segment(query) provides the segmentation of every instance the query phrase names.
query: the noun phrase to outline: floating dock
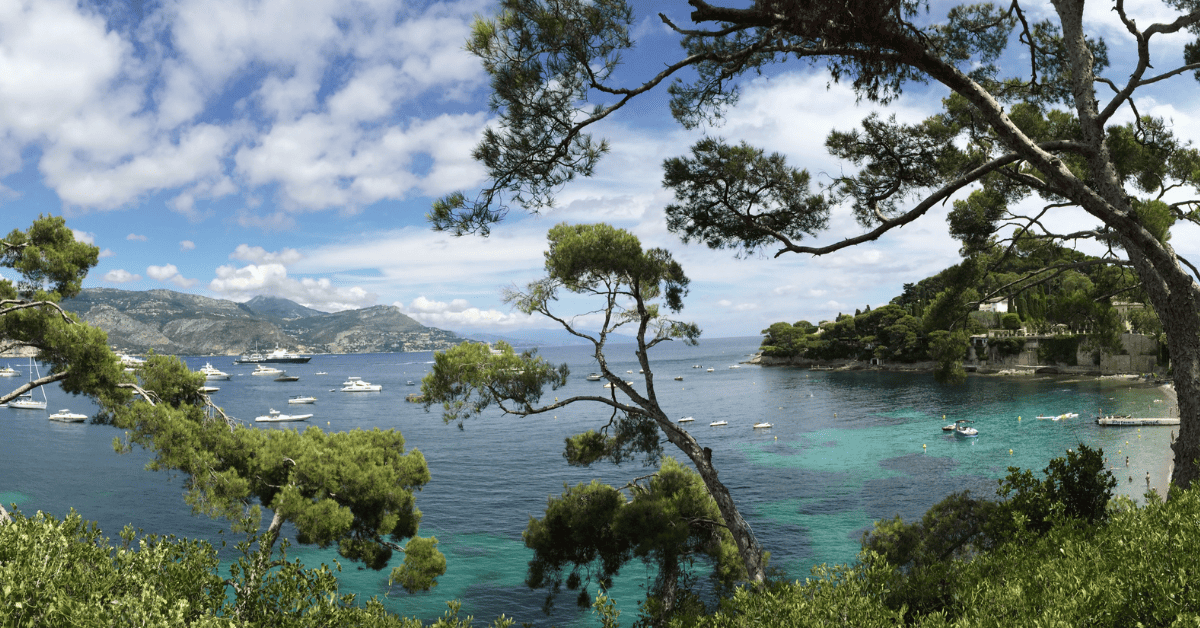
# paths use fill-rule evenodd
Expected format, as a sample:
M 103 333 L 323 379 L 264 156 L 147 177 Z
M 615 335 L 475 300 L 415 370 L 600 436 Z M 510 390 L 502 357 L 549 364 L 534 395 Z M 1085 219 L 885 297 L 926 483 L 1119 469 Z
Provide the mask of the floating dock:
M 1128 416 L 1108 416 L 1106 417 L 1097 417 L 1095 420 L 1096 424 L 1102 426 L 1172 426 L 1179 425 L 1180 421 L 1179 418 L 1139 418 Z

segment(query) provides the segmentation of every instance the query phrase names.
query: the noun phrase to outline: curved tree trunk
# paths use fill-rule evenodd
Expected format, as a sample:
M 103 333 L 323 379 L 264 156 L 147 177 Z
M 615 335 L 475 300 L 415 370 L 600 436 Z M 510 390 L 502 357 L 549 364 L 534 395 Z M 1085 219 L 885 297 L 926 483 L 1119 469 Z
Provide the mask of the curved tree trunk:
M 740 513 L 728 489 L 718 478 L 716 468 L 712 465 L 710 454 L 689 433 L 673 424 L 666 416 L 659 414 L 655 418 L 661 429 L 666 433 L 668 440 L 686 455 L 690 459 L 702 478 L 709 493 L 716 502 L 726 526 L 732 535 L 746 570 L 749 581 L 756 584 L 765 583 L 765 566 L 762 548 L 752 530 Z

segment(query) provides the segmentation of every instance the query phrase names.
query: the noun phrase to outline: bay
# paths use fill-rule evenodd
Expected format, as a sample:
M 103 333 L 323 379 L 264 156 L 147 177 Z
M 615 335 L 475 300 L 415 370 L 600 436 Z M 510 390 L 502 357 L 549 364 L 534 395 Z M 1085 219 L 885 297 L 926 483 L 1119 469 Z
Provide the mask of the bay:
M 940 386 L 926 373 L 811 371 L 787 367 L 765 368 L 742 364 L 756 349 L 759 337 L 703 340 L 698 347 L 666 342 L 650 354 L 660 404 L 675 418 L 695 416 L 688 429 L 713 452 L 713 462 L 777 568 L 802 579 L 815 564 L 853 562 L 862 533 L 877 519 L 899 516 L 911 521 L 950 492 L 964 490 L 990 497 L 1009 466 L 1041 470 L 1051 458 L 1080 443 L 1103 447 L 1117 469 L 1122 493 L 1137 497 L 1144 490 L 1147 471 L 1159 477 L 1170 428 L 1099 428 L 1089 419 L 1097 413 L 1164 414 L 1161 390 L 1116 379 L 970 377 L 962 387 Z M 547 415 L 512 417 L 494 410 L 462 426 L 444 424 L 438 412 L 404 400 L 432 365 L 431 352 L 399 354 L 317 355 L 309 364 L 282 366 L 301 380 L 287 384 L 249 375 L 253 368 L 224 357 L 186 357 L 193 370 L 209 362 L 232 375 L 213 399 L 231 415 L 247 421 L 272 409 L 315 414 L 308 423 L 327 430 L 395 428 L 426 457 L 433 479 L 416 498 L 423 513 L 422 535 L 435 535 L 448 559 L 447 573 L 432 592 L 410 595 L 387 584 L 387 572 L 364 570 L 345 560 L 339 575 L 345 589 L 365 597 L 379 595 L 393 612 L 430 620 L 442 614 L 447 599 L 461 599 L 464 613 L 485 621 L 502 614 L 539 625 L 590 624 L 594 621 L 574 608 L 573 594 L 561 596 L 551 615 L 541 613 L 544 594 L 523 585 L 529 554 L 519 536 L 531 516 L 540 516 L 549 496 L 561 494 L 564 485 L 596 479 L 619 485 L 649 471 L 639 463 L 570 468 L 560 454 L 566 436 L 605 424 L 610 413 L 597 404 L 578 404 Z M 113 538 L 126 523 L 150 533 L 218 540 L 225 523 L 191 515 L 182 499 L 179 478 L 144 470 L 147 452 L 116 455 L 111 442 L 121 433 L 109 426 L 47 422 L 45 412 L 0 408 L 0 501 L 61 516 L 74 508 Z M 600 393 L 602 383 L 584 380 L 597 367 L 585 347 L 557 347 L 540 352 L 551 361 L 570 365 L 570 384 L 546 398 Z M 652 574 L 642 566 L 626 567 L 612 594 L 629 618 Z M 610 346 L 609 366 L 645 389 L 630 345 Z M 96 410 L 89 401 L 48 386 L 50 412 L 65 407 L 88 414 Z M 972 420 L 981 437 L 965 441 L 943 434 L 940 426 L 959 418 Z M 294 546 L 288 555 L 309 564 L 335 563 L 336 552 Z M 382 393 L 336 393 L 349 375 L 384 386 Z M 300 393 L 319 397 L 313 406 L 288 406 L 287 398 Z M 1062 421 L 1036 420 L 1037 415 L 1077 412 L 1081 417 Z M 306 424 L 257 424 L 260 429 L 292 429 Z M 775 427 L 756 430 L 750 426 L 765 419 Z M 725 427 L 708 427 L 716 419 L 729 422 Z

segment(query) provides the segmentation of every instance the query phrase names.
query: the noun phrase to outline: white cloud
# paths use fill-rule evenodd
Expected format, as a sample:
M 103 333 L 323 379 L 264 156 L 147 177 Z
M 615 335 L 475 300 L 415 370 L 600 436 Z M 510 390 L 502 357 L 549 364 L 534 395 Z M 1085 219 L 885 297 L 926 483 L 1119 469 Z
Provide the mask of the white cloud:
M 297 249 L 285 248 L 277 252 L 268 252 L 264 248 L 256 246 L 253 247 L 243 243 L 238 245 L 234 252 L 229 255 L 230 259 L 236 259 L 251 262 L 255 264 L 271 264 L 276 263 L 287 266 L 300 260 L 304 257 Z
M 482 309 L 470 306 L 466 300 L 456 299 L 450 302 L 434 301 L 421 295 L 407 305 L 397 302 L 393 304 L 406 314 L 425 325 L 440 328 L 486 330 L 508 330 L 522 328 L 539 328 L 546 327 L 546 319 L 523 314 L 519 312 L 507 313 L 492 309 Z
M 144 235 L 140 235 L 131 233 L 126 236 L 126 241 L 147 241 L 148 237 Z
M 77 242 L 94 245 L 95 241 L 95 236 L 94 234 L 77 230 L 71 229 L 74 238 Z
M 111 250 L 106 248 L 101 250 L 98 255 L 98 259 L 103 259 L 108 257 L 112 257 L 117 254 Z
M 182 276 L 176 266 L 172 264 L 168 264 L 163 266 L 150 265 L 146 271 L 149 277 L 164 283 L 168 282 L 172 283 L 181 288 L 189 288 L 193 286 L 197 283 L 197 279 L 189 279 Z
M 288 276 L 287 268 L 281 263 L 249 264 L 240 268 L 230 265 L 223 265 L 216 269 L 216 277 L 209 284 L 209 289 L 227 298 L 238 300 L 246 300 L 258 295 L 266 295 L 286 298 L 311 308 L 324 311 L 336 311 L 366 307 L 374 304 L 379 296 L 360 287 L 345 288 L 337 286 L 328 278 L 293 278 Z
M 111 283 L 115 283 L 119 284 L 139 280 L 143 277 L 137 274 L 132 274 L 122 269 L 108 271 L 103 277 L 104 281 Z
M 196 245 L 193 241 L 189 240 L 183 240 L 179 242 L 180 251 L 190 251 L 195 249 Z

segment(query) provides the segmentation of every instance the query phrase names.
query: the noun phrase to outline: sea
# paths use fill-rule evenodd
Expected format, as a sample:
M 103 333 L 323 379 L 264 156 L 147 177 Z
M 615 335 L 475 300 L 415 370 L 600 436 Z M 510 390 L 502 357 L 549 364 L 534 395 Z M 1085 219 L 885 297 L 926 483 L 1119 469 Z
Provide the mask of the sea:
M 1162 389 L 1118 378 L 970 376 L 962 386 L 939 385 L 929 373 L 817 371 L 746 364 L 761 338 L 703 339 L 697 347 L 665 342 L 650 352 L 659 403 L 673 418 L 694 417 L 687 429 L 712 453 L 714 465 L 770 557 L 770 566 L 791 578 L 804 579 L 815 565 L 855 562 L 863 533 L 877 520 L 899 516 L 912 521 L 952 491 L 991 497 L 1010 466 L 1042 471 L 1050 459 L 1081 443 L 1102 447 L 1119 480 L 1119 491 L 1136 499 L 1145 491 L 1147 472 L 1160 481 L 1172 428 L 1101 428 L 1091 419 L 1098 414 L 1167 415 Z M 300 380 L 286 383 L 251 375 L 252 365 L 234 365 L 228 356 L 182 358 L 195 370 L 208 363 L 232 375 L 212 397 L 227 413 L 260 429 L 395 429 L 426 458 L 433 479 L 417 496 L 422 536 L 437 536 L 448 570 L 433 590 L 412 595 L 388 584 L 388 570 L 374 572 L 338 558 L 335 551 L 294 545 L 287 555 L 308 565 L 339 565 L 342 591 L 380 599 L 395 613 L 429 620 L 441 616 L 448 600 L 460 600 L 463 613 L 486 623 L 502 614 L 537 626 L 596 625 L 598 621 L 566 592 L 544 613 L 545 592 L 523 585 L 531 552 L 522 545 L 521 532 L 565 486 L 597 479 L 619 486 L 651 471 L 639 462 L 571 468 L 561 455 L 566 436 L 604 425 L 610 411 L 595 403 L 574 404 L 550 414 L 510 417 L 494 409 L 459 426 L 443 422 L 439 409 L 405 401 L 432 367 L 432 352 L 315 356 L 308 364 L 280 365 Z M 192 514 L 182 498 L 180 476 L 145 470 L 149 452 L 114 453 L 118 429 L 93 423 L 61 424 L 45 418 L 62 407 L 89 415 L 97 410 L 88 398 L 68 395 L 51 385 L 47 412 L 0 407 L 0 502 L 30 514 L 41 510 L 62 517 L 73 509 L 114 538 L 128 524 L 147 533 L 220 540 L 229 523 Z M 598 367 L 587 346 L 541 348 L 539 355 L 571 368 L 569 384 L 547 394 L 546 401 L 601 392 L 602 383 L 584 379 Z M 627 565 L 609 593 L 630 620 L 654 575 L 646 565 Z M 608 346 L 609 367 L 646 390 L 631 344 Z M 252 420 L 274 408 L 286 413 L 315 413 L 306 423 L 262 424 Z M 383 386 L 380 393 L 342 393 L 337 391 L 350 375 Z M 940 428 L 957 419 L 972 420 L 980 436 L 960 440 Z M 318 398 L 314 405 L 287 405 L 289 396 L 308 393 Z M 1077 412 L 1079 417 L 1055 421 L 1035 417 Z M 753 429 L 762 420 L 774 427 Z

